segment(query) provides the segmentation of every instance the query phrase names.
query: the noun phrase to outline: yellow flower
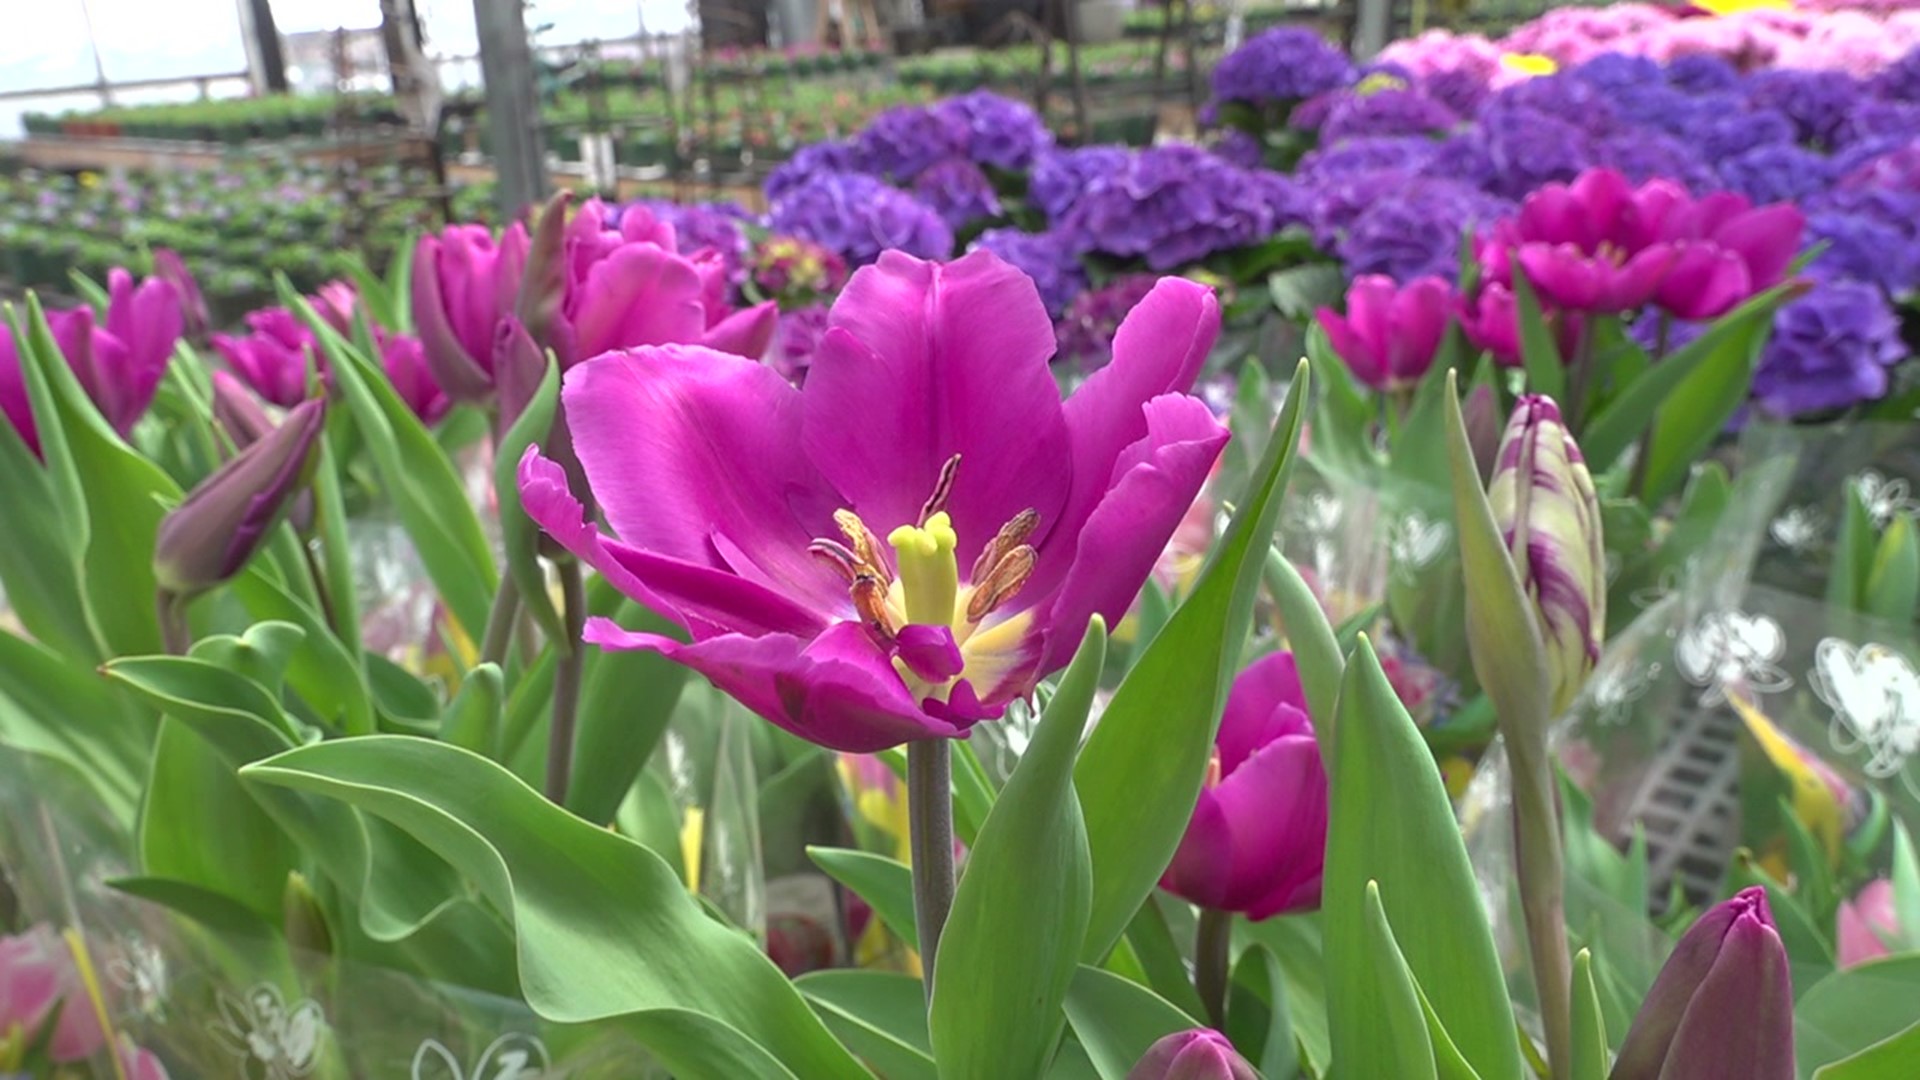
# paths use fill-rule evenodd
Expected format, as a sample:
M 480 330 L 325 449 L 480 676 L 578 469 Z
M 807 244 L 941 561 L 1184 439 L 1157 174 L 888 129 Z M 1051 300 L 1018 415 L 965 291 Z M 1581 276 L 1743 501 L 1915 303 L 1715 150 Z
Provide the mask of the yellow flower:
M 1381 91 L 1405 89 L 1407 85 L 1404 80 L 1388 72 L 1376 72 L 1369 75 L 1356 85 L 1354 92 L 1360 96 L 1367 96 Z
M 77 176 L 77 180 L 81 187 L 85 189 L 92 189 L 98 185 L 100 178 L 99 174 L 90 170 L 80 172 Z
M 1723 16 L 1748 11 L 1777 10 L 1782 11 L 1794 10 L 1795 4 L 1790 0 L 1692 0 L 1692 6 L 1699 8 L 1717 16 Z
M 1531 76 L 1542 76 L 1554 74 L 1558 69 L 1558 64 L 1553 58 L 1542 54 L 1530 53 L 1506 53 L 1501 56 L 1502 66 L 1509 70 Z

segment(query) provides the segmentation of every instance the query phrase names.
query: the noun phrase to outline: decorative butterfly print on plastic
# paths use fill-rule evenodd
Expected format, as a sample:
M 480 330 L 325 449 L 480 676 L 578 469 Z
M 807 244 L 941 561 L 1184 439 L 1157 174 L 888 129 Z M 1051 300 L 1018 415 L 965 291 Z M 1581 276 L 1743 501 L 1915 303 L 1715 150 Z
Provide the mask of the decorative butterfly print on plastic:
M 221 1019 L 208 1023 L 209 1032 L 239 1061 L 238 1075 L 246 1080 L 298 1080 L 311 1074 L 318 1060 L 325 1023 L 323 1012 L 313 1000 L 303 999 L 288 1008 L 277 986 L 261 982 L 246 992 L 240 1001 L 223 992 L 216 996 Z
M 1675 663 L 1681 675 L 1701 690 L 1700 705 L 1714 706 L 1725 702 L 1727 686 L 1738 685 L 1755 694 L 1781 692 L 1793 686 L 1793 680 L 1779 665 L 1785 653 L 1786 638 L 1778 622 L 1770 617 L 1729 610 L 1704 614 L 1679 636 L 1674 648 Z
M 1897 774 L 1920 748 L 1920 677 L 1904 655 L 1877 642 L 1858 646 L 1839 638 L 1826 638 L 1816 647 L 1811 678 L 1812 690 L 1834 711 L 1829 734 L 1835 750 L 1850 754 L 1863 752 L 1869 756 L 1863 768 L 1868 775 L 1882 779 Z
M 500 1036 L 487 1046 L 470 1070 L 463 1070 L 460 1062 L 446 1046 L 431 1037 L 420 1044 L 412 1061 L 411 1080 L 559 1080 L 560 1073 L 550 1073 L 551 1061 L 547 1048 L 539 1038 L 525 1033 L 512 1032 Z

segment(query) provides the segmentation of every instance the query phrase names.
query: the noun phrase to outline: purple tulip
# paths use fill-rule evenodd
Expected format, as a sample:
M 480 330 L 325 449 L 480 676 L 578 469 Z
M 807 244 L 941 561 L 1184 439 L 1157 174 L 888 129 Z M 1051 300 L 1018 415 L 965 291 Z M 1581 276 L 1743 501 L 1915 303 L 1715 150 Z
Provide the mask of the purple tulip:
M 1205 908 L 1246 914 L 1251 920 L 1315 909 L 1319 905 L 1328 818 L 1328 782 L 1292 654 L 1283 652 L 1266 656 L 1243 671 L 1230 690 L 1206 783 L 1179 847 L 1161 881 L 1162 887 Z
M 1155 1042 L 1127 1074 L 1126 1080 L 1258 1080 L 1258 1073 L 1236 1050 L 1225 1036 L 1213 1029 L 1192 1029 L 1166 1036 Z
M 1676 209 L 1663 224 L 1663 238 L 1677 253 L 1656 293 L 1656 303 L 1678 318 L 1697 321 L 1715 319 L 1756 294 L 1781 283 L 1799 249 L 1806 220 L 1800 209 L 1786 202 L 1755 208 L 1744 196 L 1721 191 Z
M 325 424 L 325 399 L 315 398 L 293 408 L 278 427 L 243 450 L 190 491 L 184 500 L 161 520 L 156 538 L 154 561 L 155 580 L 164 592 L 182 598 L 202 592 L 237 575 L 273 528 L 280 523 L 306 485 L 316 458 L 314 451 Z
M 136 286 L 127 271 L 116 268 L 109 274 L 109 301 L 105 325 L 98 323 L 90 307 L 45 312 L 52 338 L 80 384 L 107 422 L 124 437 L 149 408 L 181 332 L 182 314 L 178 296 L 173 287 L 153 277 Z M 28 448 L 38 455 L 41 447 L 15 343 L 11 334 L 0 334 L 0 408 Z
M 1518 307 L 1516 299 L 1507 285 L 1492 283 L 1482 286 L 1477 298 L 1463 305 L 1461 315 L 1463 332 L 1473 345 L 1490 353 L 1495 361 L 1502 366 L 1515 367 L 1522 365 Z M 1584 330 L 1585 319 L 1577 312 L 1551 311 L 1544 314 L 1562 360 L 1571 356 Z
M 359 300 L 356 288 L 349 282 L 342 280 L 334 280 L 321 285 L 309 299 L 314 310 L 336 331 L 344 336 L 353 334 Z
M 597 200 L 588 200 L 565 226 L 557 252 L 550 253 L 537 235 L 529 257 L 526 289 L 519 306 L 528 330 L 554 350 L 564 368 L 611 350 L 680 343 L 697 344 L 757 359 L 765 351 L 778 317 L 772 302 L 735 312 L 728 301 L 725 261 L 717 255 L 696 259 L 676 252 L 674 230 L 639 206 L 627 207 L 616 230 L 606 225 L 606 208 Z M 534 311 L 553 311 L 542 329 Z M 564 212 L 563 202 L 547 209 L 550 215 Z M 557 267 L 547 264 L 550 256 L 560 259 Z M 555 227 L 543 221 L 541 231 Z
M 453 405 L 452 400 L 435 380 L 420 340 L 413 336 L 376 331 L 383 370 L 399 397 L 424 424 L 431 426 L 444 418 Z
M 251 390 L 230 372 L 215 369 L 211 374 L 214 419 L 226 433 L 236 451 L 243 450 L 272 431 L 275 426 Z
M 1354 281 L 1347 294 L 1345 316 L 1325 306 L 1315 313 L 1333 348 L 1358 380 L 1378 390 L 1400 390 L 1418 383 L 1431 365 L 1459 301 L 1451 285 L 1439 277 L 1421 277 L 1401 287 L 1384 275 L 1363 275 Z
M 1653 180 L 1634 189 L 1622 174 L 1607 168 L 1588 169 L 1570 184 L 1549 184 L 1525 198 L 1517 217 L 1498 223 L 1480 245 L 1479 254 L 1488 281 L 1511 287 L 1516 260 L 1544 304 L 1577 312 L 1614 313 L 1634 310 L 1653 300 L 1677 255 L 1662 233 L 1669 215 L 1690 200 L 1685 190 L 1667 180 Z
M 252 333 L 243 337 L 214 333 L 211 343 L 235 374 L 266 401 L 283 408 L 291 408 L 306 398 L 311 374 L 322 358 L 317 340 L 308 328 L 288 309 L 275 307 L 249 313 L 244 319 Z
M 481 225 L 453 225 L 436 235 L 423 235 L 417 244 L 411 268 L 412 315 L 435 380 L 457 401 L 483 401 L 492 391 L 492 353 L 498 320 L 513 313 L 528 254 L 529 238 L 524 226 L 516 222 L 504 231 L 496 244 L 492 231 Z
M 1556 402 L 1544 395 L 1528 394 L 1518 400 L 1498 450 L 1486 495 L 1534 613 L 1545 649 L 1554 716 L 1566 710 L 1597 662 L 1605 631 L 1605 552 L 1597 493 L 1579 447 L 1566 429 Z
M 1681 938 L 1649 991 L 1623 1042 L 1610 1080 L 1790 1080 L 1795 1075 L 1792 1014 L 1793 998 L 1787 954 L 1771 918 L 1764 889 L 1752 886 L 1704 913 Z
M 178 254 L 170 249 L 157 248 L 152 252 L 154 276 L 170 285 L 178 295 L 183 317 L 183 332 L 191 339 L 197 341 L 204 340 L 212 325 L 207 303 L 194 277 Z
M 1836 945 L 1837 963 L 1842 968 L 1854 966 L 1889 954 L 1888 942 L 1900 942 L 1903 934 L 1893 884 L 1888 878 L 1876 878 L 1861 888 L 1852 899 L 1840 901 L 1836 915 Z
M 695 669 L 771 722 L 827 748 L 867 753 L 912 740 L 962 736 L 1070 659 L 1092 614 L 1117 619 L 1129 606 L 1223 445 L 1227 432 L 1187 390 L 1218 333 L 1219 309 L 1211 291 L 1188 281 L 1164 280 L 1119 330 L 1114 360 L 1063 404 L 1049 369 L 1053 330 L 1031 280 L 987 252 L 939 265 L 892 251 L 854 275 L 838 300 L 803 387 L 797 390 L 772 368 L 696 346 L 644 347 L 590 359 L 565 377 L 563 411 L 592 492 L 619 540 L 598 532 L 568 489 L 560 466 L 531 450 L 519 466 L 523 503 L 535 522 L 621 589 L 681 623 L 692 644 L 594 619 L 584 637 L 607 648 L 654 650 Z

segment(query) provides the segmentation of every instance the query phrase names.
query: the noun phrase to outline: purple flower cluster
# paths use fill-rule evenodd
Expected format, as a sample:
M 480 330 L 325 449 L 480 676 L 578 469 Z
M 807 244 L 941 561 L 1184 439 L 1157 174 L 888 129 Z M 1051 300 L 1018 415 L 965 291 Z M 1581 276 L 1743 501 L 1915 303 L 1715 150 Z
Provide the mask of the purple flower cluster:
M 681 203 L 662 199 L 645 199 L 629 205 L 642 207 L 656 220 L 671 227 L 675 234 L 677 250 L 690 254 L 709 249 L 721 257 L 729 283 L 737 285 L 745 279 L 749 240 L 742 226 L 753 217 L 736 202 Z M 608 228 L 617 228 L 626 207 L 618 207 L 607 215 Z
M 913 183 L 913 192 L 939 215 L 954 232 L 959 232 L 970 222 L 1001 217 L 1002 208 L 991 182 L 978 166 L 965 159 L 951 158 L 938 163 L 920 173 Z
M 851 158 L 809 163 L 810 168 L 825 164 L 839 171 L 862 171 L 884 176 L 898 182 L 909 182 L 940 162 L 958 158 L 980 166 L 1012 171 L 1024 169 L 1053 145 L 1052 136 L 1039 116 L 1029 105 L 983 90 L 924 106 L 900 106 L 881 113 L 853 140 Z
M 1133 274 L 1121 277 L 1100 288 L 1082 293 L 1074 299 L 1056 325 L 1057 349 L 1054 362 L 1094 368 L 1104 364 L 1110 356 L 1114 337 L 1122 320 L 1152 289 L 1157 279 L 1152 274 Z
M 1352 83 L 1356 70 L 1346 54 L 1315 32 L 1297 28 L 1276 28 L 1254 36 L 1216 65 L 1211 79 L 1215 101 L 1234 101 L 1260 106 L 1293 104 Z
M 1124 146 L 1096 145 L 1074 149 L 1057 149 L 1041 154 L 1034 163 L 1029 180 L 1028 201 L 1051 221 L 1063 217 L 1084 190 L 1099 179 L 1117 174 L 1125 167 L 1132 153 Z
M 1308 204 L 1298 184 L 1276 173 L 1238 168 L 1205 149 L 1185 145 L 1167 145 L 1132 152 L 1117 171 L 1094 177 L 1059 219 L 1058 227 L 1076 251 L 1142 259 L 1151 270 L 1164 271 L 1182 267 L 1220 251 L 1256 243 L 1293 224 L 1305 223 Z
M 922 258 L 945 258 L 953 252 L 953 232 L 935 211 L 916 198 L 872 176 L 859 173 L 822 173 L 787 191 L 772 204 L 768 223 L 775 232 L 786 233 L 816 242 L 857 267 L 875 261 L 883 250 L 899 249 Z
M 1071 301 L 1087 288 L 1084 267 L 1065 237 L 1055 232 L 1029 233 L 1014 229 L 993 229 L 982 233 L 974 242 L 972 249 L 989 251 L 1016 267 L 1033 279 L 1043 301 L 1052 315 L 1059 317 Z
M 1865 283 L 1841 281 L 1820 286 L 1782 308 L 1754 379 L 1753 396 L 1762 411 L 1785 417 L 1840 408 L 1885 395 L 1889 384 L 1889 367 L 1906 356 L 1898 321 L 1882 293 Z

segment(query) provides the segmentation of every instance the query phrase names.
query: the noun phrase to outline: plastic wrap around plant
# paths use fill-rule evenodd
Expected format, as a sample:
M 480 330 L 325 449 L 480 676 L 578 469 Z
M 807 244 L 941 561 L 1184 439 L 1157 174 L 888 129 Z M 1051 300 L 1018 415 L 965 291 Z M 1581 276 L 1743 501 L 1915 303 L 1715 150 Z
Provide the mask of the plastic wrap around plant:
M 1567 918 L 1575 943 L 1593 945 L 1609 1030 L 1629 1019 L 1671 945 L 1668 928 L 1685 925 L 1693 912 L 1744 886 L 1765 885 L 1791 959 L 1801 1075 L 1902 1030 L 1908 1020 L 1884 998 L 1920 992 L 1920 968 L 1905 959 L 1878 960 L 1917 929 L 1882 923 L 1862 931 L 1860 907 L 1884 889 L 1920 900 L 1910 838 L 1920 831 L 1920 634 L 1911 620 L 1884 619 L 1845 598 L 1858 595 L 1815 571 L 1831 565 L 1831 577 L 1853 572 L 1836 545 L 1864 543 L 1858 522 L 1844 539 L 1830 524 L 1865 512 L 1875 537 L 1883 538 L 1917 510 L 1904 493 L 1916 478 L 1912 434 L 1860 426 L 1826 433 L 1756 429 L 1742 440 L 1743 478 L 1714 537 L 1648 601 L 1651 607 L 1612 640 L 1580 698 L 1558 724 L 1554 740 L 1563 775 Z M 1509 773 L 1497 745 L 1469 790 L 1462 813 L 1470 849 L 1509 971 L 1524 980 L 1526 947 L 1515 895 Z M 1864 576 L 1902 556 L 1866 557 Z

